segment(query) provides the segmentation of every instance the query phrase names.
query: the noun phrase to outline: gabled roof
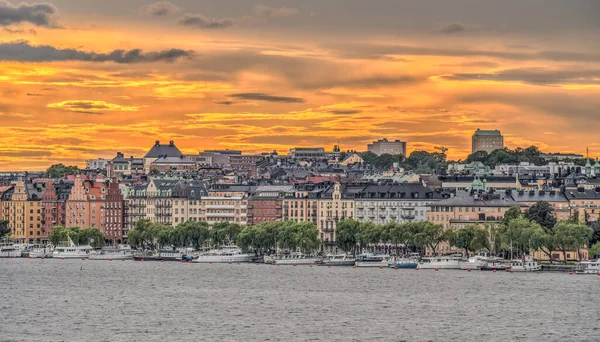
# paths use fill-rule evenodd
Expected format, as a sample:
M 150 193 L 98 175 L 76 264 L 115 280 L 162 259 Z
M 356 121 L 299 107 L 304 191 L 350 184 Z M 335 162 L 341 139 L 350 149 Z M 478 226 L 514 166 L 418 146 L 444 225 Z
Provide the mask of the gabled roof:
M 166 144 L 160 144 L 160 141 L 157 140 L 152 148 L 148 152 L 143 158 L 159 158 L 160 156 L 175 157 L 180 157 L 183 153 L 175 146 L 174 141 L 170 141 L 168 145 Z

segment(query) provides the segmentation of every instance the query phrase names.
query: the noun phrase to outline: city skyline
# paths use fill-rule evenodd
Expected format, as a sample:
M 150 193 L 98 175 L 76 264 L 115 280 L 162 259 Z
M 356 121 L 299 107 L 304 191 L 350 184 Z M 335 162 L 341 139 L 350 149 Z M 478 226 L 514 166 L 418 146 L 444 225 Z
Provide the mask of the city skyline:
M 534 1 L 509 1 L 497 9 L 492 2 L 472 1 L 380 1 L 375 5 L 362 1 L 258 1 L 252 2 L 175 0 L 168 2 L 142 1 L 81 1 L 52 0 L 48 2 L 0 0 L 0 118 L 5 136 L 0 141 L 0 170 L 39 170 L 57 162 L 82 165 L 86 159 L 114 157 L 116 151 L 141 157 L 155 141 L 175 140 L 182 152 L 194 154 L 205 149 L 239 149 L 252 154 L 274 150 L 285 152 L 296 146 L 322 146 L 329 150 L 340 141 L 342 150 L 366 151 L 366 145 L 380 138 L 399 139 L 408 143 L 408 152 L 445 145 L 450 159 L 462 159 L 470 153 L 471 137 L 477 128 L 501 130 L 507 148 L 537 146 L 544 152 L 572 152 L 583 154 L 588 146 L 592 157 L 600 154 L 595 132 L 600 104 L 600 77 L 597 15 L 600 5 L 592 2 Z

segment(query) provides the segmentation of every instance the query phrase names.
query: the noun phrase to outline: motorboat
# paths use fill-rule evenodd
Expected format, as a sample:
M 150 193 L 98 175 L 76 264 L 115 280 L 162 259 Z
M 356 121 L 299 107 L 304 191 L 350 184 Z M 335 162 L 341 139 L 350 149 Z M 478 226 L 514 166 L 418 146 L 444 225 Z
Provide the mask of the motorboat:
M 326 255 L 324 259 L 317 262 L 317 265 L 322 266 L 354 266 L 355 264 L 356 258 L 353 256 L 345 254 L 339 254 L 335 255 L 329 254 L 330 255 Z
M 460 262 L 466 260 L 459 254 L 453 254 L 455 255 L 444 256 L 425 258 L 419 263 L 418 268 L 421 269 L 460 269 Z
M 211 250 L 205 253 L 200 254 L 198 257 L 193 259 L 193 262 L 202 263 L 232 263 L 251 262 L 254 260 L 255 254 L 243 253 L 241 249 L 236 246 L 223 246 L 221 249 Z
M 133 259 L 133 251 L 129 245 L 119 245 L 116 247 L 105 247 L 100 250 L 91 252 L 89 258 L 91 260 L 110 260 L 114 259 L 129 260 Z
M 299 252 L 293 252 L 289 253 L 285 253 L 277 255 L 264 256 L 264 263 L 268 264 L 279 265 L 305 265 L 316 264 L 317 262 L 322 260 L 322 258 L 312 256 Z
M 575 273 L 578 274 L 600 274 L 600 258 L 596 260 L 582 261 L 581 261 L 578 269 L 576 269 Z
M 407 257 L 405 256 L 398 256 L 390 258 L 388 265 L 389 268 L 406 269 L 415 269 L 418 267 L 419 261 L 418 255 L 412 255 Z
M 371 253 L 363 253 L 358 255 L 355 263 L 356 267 L 388 267 L 390 262 L 390 258 L 388 255 Z
M 8 239 L 3 239 L 5 240 L 0 241 L 0 258 L 12 258 L 21 257 L 21 249 L 16 246 L 13 241 Z
M 461 260 L 459 262 L 459 266 L 461 270 L 480 270 L 486 267 L 488 263 L 487 258 L 482 256 L 477 255 L 472 257 L 465 261 Z
M 53 258 L 68 259 L 76 259 L 80 258 L 87 259 L 93 249 L 90 245 L 84 245 L 78 246 L 74 244 L 70 237 L 69 237 L 67 246 L 57 246 L 54 250 L 52 254 Z
M 54 246 L 52 245 L 48 245 L 44 246 L 32 247 L 29 251 L 29 257 L 32 258 L 52 258 L 53 256 Z
M 530 256 L 523 255 L 521 260 L 516 259 L 510 261 L 510 267 L 509 271 L 520 272 L 526 272 L 541 271 L 541 265 Z

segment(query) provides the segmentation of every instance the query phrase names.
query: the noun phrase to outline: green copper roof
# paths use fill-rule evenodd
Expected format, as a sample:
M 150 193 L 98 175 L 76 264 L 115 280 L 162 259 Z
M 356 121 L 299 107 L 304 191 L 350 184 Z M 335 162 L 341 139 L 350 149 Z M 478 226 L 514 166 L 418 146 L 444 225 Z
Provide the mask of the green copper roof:
M 477 129 L 477 132 L 476 130 L 475 135 L 480 136 L 501 136 L 501 132 L 498 130 L 483 130 Z

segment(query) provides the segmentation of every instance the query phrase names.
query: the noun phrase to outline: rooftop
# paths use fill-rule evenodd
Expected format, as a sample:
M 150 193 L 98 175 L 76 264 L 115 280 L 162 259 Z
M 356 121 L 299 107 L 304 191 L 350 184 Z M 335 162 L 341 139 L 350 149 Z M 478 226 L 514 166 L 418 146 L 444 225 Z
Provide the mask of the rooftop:
M 182 154 L 180 150 L 175 146 L 174 141 L 170 141 L 168 145 L 159 143 L 161 142 L 157 140 L 154 145 L 144 157 L 145 158 L 159 158 L 160 156 L 175 157 L 180 157 Z
M 498 130 L 483 130 L 477 129 L 474 135 L 479 136 L 501 136 L 501 132 Z

